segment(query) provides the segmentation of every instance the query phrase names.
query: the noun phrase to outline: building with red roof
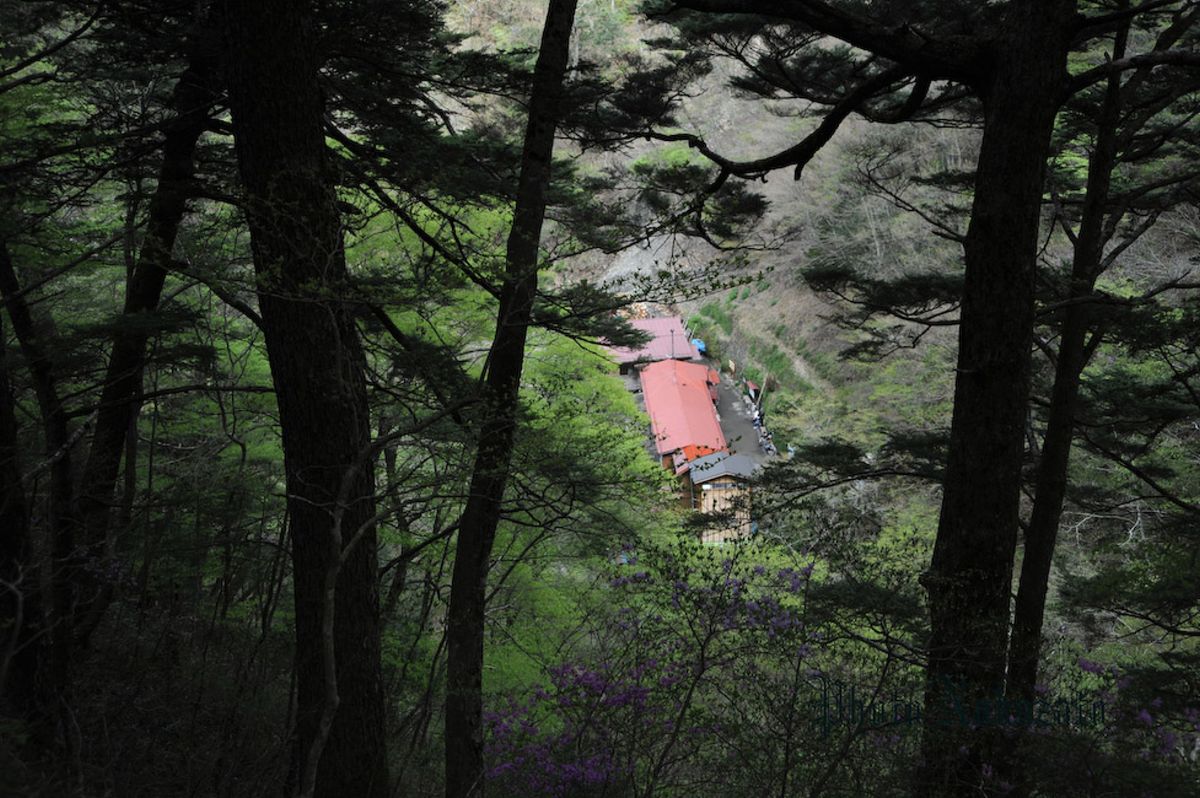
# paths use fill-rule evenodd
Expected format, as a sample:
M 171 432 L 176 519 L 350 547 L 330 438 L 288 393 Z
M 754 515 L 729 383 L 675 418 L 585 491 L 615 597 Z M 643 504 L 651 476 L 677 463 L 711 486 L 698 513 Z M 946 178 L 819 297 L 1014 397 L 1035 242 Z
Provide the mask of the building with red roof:
M 639 349 L 624 347 L 610 347 L 609 351 L 617 362 L 622 373 L 627 372 L 635 363 L 671 360 L 697 360 L 701 357 L 698 349 L 691 341 L 680 317 L 663 317 L 661 318 L 630 319 L 629 323 L 634 328 L 652 336 L 651 340 L 643 347 Z
M 703 365 L 675 360 L 663 360 L 648 365 L 640 371 L 640 380 L 647 413 L 650 417 L 655 448 L 664 464 L 678 474 L 685 473 L 691 460 L 728 448 L 714 405 L 716 385 L 720 375 Z

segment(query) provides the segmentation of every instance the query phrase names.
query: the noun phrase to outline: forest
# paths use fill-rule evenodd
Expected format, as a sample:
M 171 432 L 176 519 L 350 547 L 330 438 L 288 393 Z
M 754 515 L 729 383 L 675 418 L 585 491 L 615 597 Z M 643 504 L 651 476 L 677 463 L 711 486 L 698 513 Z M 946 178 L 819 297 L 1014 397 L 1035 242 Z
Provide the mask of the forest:
M 383 798 L 1129 797 L 1200 796 L 1200 1 L 1155 0 L 0 0 L 0 796 Z

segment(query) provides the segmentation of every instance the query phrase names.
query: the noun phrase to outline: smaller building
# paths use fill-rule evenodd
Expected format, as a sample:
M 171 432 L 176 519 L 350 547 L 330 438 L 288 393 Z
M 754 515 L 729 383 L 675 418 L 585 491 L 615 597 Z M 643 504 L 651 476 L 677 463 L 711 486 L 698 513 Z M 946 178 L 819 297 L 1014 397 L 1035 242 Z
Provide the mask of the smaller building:
M 720 451 L 693 460 L 689 463 L 685 478 L 685 484 L 692 508 L 704 514 L 730 514 L 728 524 L 706 528 L 701 536 L 704 543 L 725 543 L 750 537 L 752 530 L 750 481 L 758 467 L 748 456 Z
M 676 317 L 633 319 L 628 320 L 632 327 L 651 336 L 651 340 L 641 348 L 636 349 L 625 347 L 610 347 L 609 351 L 616 361 L 622 374 L 628 373 L 637 363 L 648 363 L 669 360 L 697 361 L 700 357 L 699 350 L 688 334 L 681 318 Z

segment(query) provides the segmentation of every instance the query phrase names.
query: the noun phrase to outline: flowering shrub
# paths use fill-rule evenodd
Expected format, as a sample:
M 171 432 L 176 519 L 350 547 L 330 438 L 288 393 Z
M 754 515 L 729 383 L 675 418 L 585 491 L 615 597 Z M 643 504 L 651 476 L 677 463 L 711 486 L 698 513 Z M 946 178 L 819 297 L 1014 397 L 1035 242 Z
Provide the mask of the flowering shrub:
M 559 796 L 682 794 L 722 795 L 734 791 L 755 793 L 795 779 L 800 771 L 821 766 L 839 750 L 838 741 L 828 739 L 829 719 L 808 711 L 805 695 L 820 695 L 824 676 L 815 663 L 830 637 L 808 619 L 807 599 L 815 567 L 809 558 L 788 565 L 757 562 L 741 547 L 717 550 L 681 545 L 671 548 L 621 552 L 615 559 L 602 602 L 587 619 L 589 648 L 544 669 L 544 685 L 518 700 L 510 699 L 486 715 L 490 790 L 498 795 Z M 897 735 L 843 727 L 837 733 L 858 735 L 877 750 L 896 746 Z M 704 780 L 701 794 L 693 786 L 698 778 Z

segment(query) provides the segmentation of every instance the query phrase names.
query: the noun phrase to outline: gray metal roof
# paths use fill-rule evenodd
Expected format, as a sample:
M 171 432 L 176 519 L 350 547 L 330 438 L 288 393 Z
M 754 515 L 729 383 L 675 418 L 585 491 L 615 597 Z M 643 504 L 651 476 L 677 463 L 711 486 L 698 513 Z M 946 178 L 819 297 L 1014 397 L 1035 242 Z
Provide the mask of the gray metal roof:
M 693 483 L 700 484 L 722 477 L 734 477 L 744 479 L 750 479 L 759 467 L 748 457 L 741 454 L 731 454 L 727 451 L 722 451 L 697 458 L 690 462 L 690 476 Z

